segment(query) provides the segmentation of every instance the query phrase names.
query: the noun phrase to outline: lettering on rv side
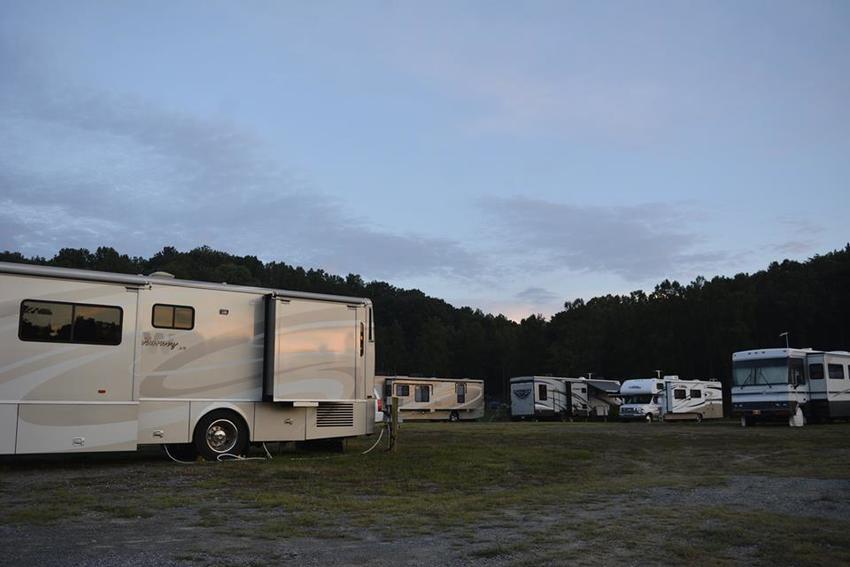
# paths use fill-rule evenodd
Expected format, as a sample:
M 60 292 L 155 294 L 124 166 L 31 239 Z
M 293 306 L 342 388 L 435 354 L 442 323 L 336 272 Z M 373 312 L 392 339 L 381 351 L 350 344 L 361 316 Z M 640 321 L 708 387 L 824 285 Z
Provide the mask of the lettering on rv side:
M 142 341 L 142 346 L 149 346 L 166 348 L 173 351 L 179 347 L 180 350 L 185 350 L 186 347 L 180 346 L 179 342 L 171 338 L 166 339 L 159 336 L 152 336 L 146 332 Z

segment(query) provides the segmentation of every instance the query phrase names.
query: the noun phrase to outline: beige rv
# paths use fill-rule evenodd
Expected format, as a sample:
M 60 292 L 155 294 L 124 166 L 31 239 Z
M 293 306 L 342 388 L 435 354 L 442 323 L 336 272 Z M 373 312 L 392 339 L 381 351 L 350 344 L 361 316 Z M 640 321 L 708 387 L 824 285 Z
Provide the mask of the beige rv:
M 371 301 L 364 299 L 180 280 L 164 273 L 138 276 L 16 264 L 0 263 L 0 454 L 44 453 L 135 450 L 139 445 L 162 444 L 213 460 L 222 454 L 242 454 L 250 443 L 341 438 L 371 433 L 374 426 L 374 333 Z
M 480 419 L 484 414 L 484 385 L 483 380 L 429 378 L 398 376 L 376 376 L 376 391 L 383 391 L 385 415 L 392 410 L 392 397 L 398 397 L 400 417 L 405 421 L 420 420 L 442 420 L 455 421 Z

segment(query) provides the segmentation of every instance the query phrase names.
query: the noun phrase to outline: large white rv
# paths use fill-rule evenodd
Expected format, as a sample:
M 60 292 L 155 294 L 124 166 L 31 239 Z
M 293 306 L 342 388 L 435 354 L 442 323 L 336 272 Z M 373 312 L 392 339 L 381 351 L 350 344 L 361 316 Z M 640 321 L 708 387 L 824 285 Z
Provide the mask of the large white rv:
M 611 408 L 619 404 L 620 383 L 613 380 L 588 379 L 583 377 L 575 378 L 544 376 L 521 376 L 510 379 L 511 395 L 511 414 L 513 419 L 569 418 L 578 417 L 608 417 Z
M 700 421 L 704 419 L 723 418 L 722 385 L 717 381 L 693 380 L 683 380 L 676 376 L 665 376 L 661 379 L 650 378 L 632 379 L 624 381 L 620 389 L 623 402 L 619 409 L 620 418 L 626 420 L 644 420 L 650 422 L 657 419 L 667 421 L 689 419 Z
M 392 397 L 398 397 L 400 417 L 405 421 L 422 420 L 429 421 L 446 420 L 451 421 L 474 420 L 484 416 L 484 385 L 483 380 L 430 378 L 401 376 L 375 376 L 376 390 L 384 392 L 383 410 L 386 416 L 392 409 Z
M 850 417 L 850 353 L 843 351 L 824 352 L 811 349 L 773 348 L 737 352 L 733 354 L 732 413 L 741 418 L 741 425 L 746 426 L 758 421 L 788 419 L 789 425 L 801 426 L 807 421 L 823 421 L 829 419 Z
M 207 459 L 244 452 L 250 443 L 340 438 L 371 433 L 374 426 L 374 333 L 371 301 L 364 299 L 180 280 L 166 274 L 139 276 L 15 264 L 0 263 L 0 454 L 44 453 L 135 450 L 139 445 L 162 444 L 199 452 Z

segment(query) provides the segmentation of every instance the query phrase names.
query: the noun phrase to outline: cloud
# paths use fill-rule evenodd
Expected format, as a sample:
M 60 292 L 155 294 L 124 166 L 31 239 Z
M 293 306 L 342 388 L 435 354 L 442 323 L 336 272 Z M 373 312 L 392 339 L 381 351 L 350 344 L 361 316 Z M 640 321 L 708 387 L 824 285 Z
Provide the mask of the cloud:
M 558 301 L 560 296 L 550 291 L 540 287 L 529 287 L 514 295 L 517 299 L 537 305 L 549 304 Z
M 701 215 L 684 204 L 659 203 L 629 206 L 580 206 L 520 197 L 508 198 L 489 198 L 481 201 L 481 206 L 493 219 L 492 223 L 507 252 L 521 259 L 527 269 L 550 271 L 561 269 L 616 274 L 630 281 L 641 281 L 706 270 L 725 259 L 726 253 L 698 251 L 702 239 L 692 227 Z
M 90 247 L 110 245 L 133 254 L 149 254 L 165 244 L 188 248 L 204 244 L 224 250 L 324 268 L 334 272 L 356 272 L 375 278 L 437 275 L 464 278 L 480 270 L 480 260 L 453 239 L 377 230 L 368 220 L 349 215 L 338 201 L 300 180 L 281 165 L 279 156 L 271 156 L 263 141 L 225 120 L 205 119 L 165 109 L 144 100 L 83 90 L 44 76 L 31 66 L 25 67 L 0 44 L 0 61 L 11 64 L 0 71 L 0 137 L 5 141 L 0 157 L 0 247 L 32 254 L 50 255 L 63 246 Z

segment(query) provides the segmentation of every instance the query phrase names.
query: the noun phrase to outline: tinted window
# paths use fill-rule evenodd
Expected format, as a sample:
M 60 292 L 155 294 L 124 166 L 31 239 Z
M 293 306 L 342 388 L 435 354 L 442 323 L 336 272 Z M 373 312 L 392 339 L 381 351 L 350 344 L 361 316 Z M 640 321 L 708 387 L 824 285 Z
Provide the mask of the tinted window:
M 817 364 L 809 364 L 809 375 L 810 379 L 814 380 L 819 379 L 824 379 L 824 368 L 822 362 Z
M 396 385 L 396 395 L 400 397 L 408 397 L 409 395 L 409 385 L 405 384 L 400 384 Z
M 674 392 L 674 398 L 677 399 L 685 399 L 687 394 L 685 389 L 675 389 Z
M 542 401 L 547 399 L 547 385 L 543 384 L 539 384 L 538 387 L 538 399 Z
M 418 385 L 415 389 L 415 402 L 429 402 L 430 398 L 430 387 L 426 385 Z
M 690 389 L 690 394 L 692 398 L 701 398 L 702 394 L 701 390 L 695 389 Z
M 844 367 L 839 364 L 828 364 L 828 375 L 830 379 L 844 379 Z
M 194 307 L 157 304 L 153 306 L 152 321 L 152 325 L 157 328 L 166 328 L 184 330 L 191 330 L 194 326 Z
M 19 337 L 23 341 L 65 342 L 87 344 L 117 345 L 121 343 L 122 311 L 119 307 L 81 304 L 35 301 L 29 300 L 22 302 L 19 326 Z

